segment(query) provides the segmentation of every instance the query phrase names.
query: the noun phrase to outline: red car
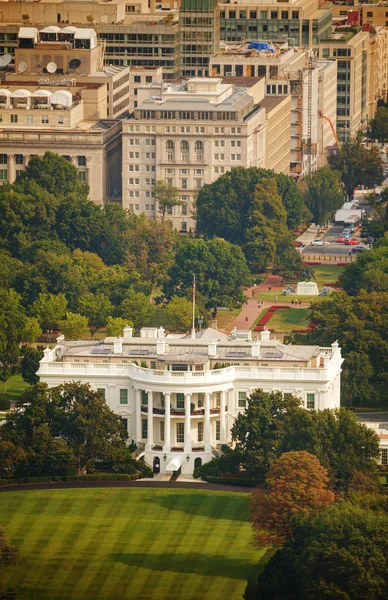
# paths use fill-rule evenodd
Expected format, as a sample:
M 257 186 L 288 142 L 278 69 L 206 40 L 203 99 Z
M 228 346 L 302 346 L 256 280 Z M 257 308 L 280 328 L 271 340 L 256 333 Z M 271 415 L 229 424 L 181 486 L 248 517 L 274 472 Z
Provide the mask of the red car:
M 305 246 L 305 244 L 303 242 L 296 240 L 295 239 L 294 243 L 296 247 L 300 247 L 304 248 Z
M 341 236 L 342 237 L 338 237 L 336 240 L 337 243 L 346 243 L 348 239 L 348 238 Z
M 352 238 L 349 239 L 345 241 L 345 245 L 357 245 L 361 242 L 359 240 Z

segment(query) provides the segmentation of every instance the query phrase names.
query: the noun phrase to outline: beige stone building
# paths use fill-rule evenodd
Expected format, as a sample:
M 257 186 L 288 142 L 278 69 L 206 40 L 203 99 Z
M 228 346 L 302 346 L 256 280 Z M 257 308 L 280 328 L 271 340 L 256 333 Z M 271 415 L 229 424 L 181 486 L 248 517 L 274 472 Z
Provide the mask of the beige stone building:
M 42 30 L 22 27 L 19 32 L 19 46 L 15 50 L 16 72 L 6 72 L 1 84 L 0 95 L 0 148 L 1 158 L 0 181 L 14 181 L 19 171 L 24 170 L 31 155 L 43 154 L 47 149 L 65 157 L 77 167 L 80 179 L 90 185 L 90 198 L 99 205 L 109 199 L 121 200 L 121 121 L 111 119 L 108 110 L 117 117 L 120 112 L 128 113 L 129 91 L 129 69 L 112 69 L 103 66 L 94 29 L 58 28 L 47 27 Z M 122 98 L 117 98 L 116 93 L 125 90 L 125 111 L 119 106 Z
M 138 88 L 138 105 L 132 118 L 123 121 L 123 206 L 137 213 L 143 212 L 149 216 L 155 216 L 158 212 L 152 188 L 156 180 L 164 180 L 178 188 L 182 205 L 174 207 L 168 214 L 177 230 L 185 232 L 195 228 L 193 216 L 196 195 L 203 185 L 211 183 L 233 167 L 266 167 L 289 174 L 290 149 L 289 97 L 285 97 L 273 103 L 265 102 L 265 78 L 238 87 L 219 78 L 194 78 L 178 84 L 149 84 Z M 276 157 L 272 150 L 276 146 L 278 150 Z M 271 150 L 270 154 L 266 154 L 266 147 Z

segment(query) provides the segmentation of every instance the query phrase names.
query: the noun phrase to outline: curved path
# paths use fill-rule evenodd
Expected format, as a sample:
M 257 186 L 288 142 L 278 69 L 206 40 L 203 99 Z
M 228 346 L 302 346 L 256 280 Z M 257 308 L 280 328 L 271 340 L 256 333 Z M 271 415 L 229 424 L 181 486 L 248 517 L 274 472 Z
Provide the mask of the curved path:
M 63 489 L 86 488 L 151 488 L 174 489 L 192 489 L 247 493 L 251 492 L 253 488 L 204 483 L 188 482 L 180 482 L 144 481 L 111 481 L 89 482 L 67 482 L 59 483 L 59 482 L 35 484 L 19 484 L 3 486 L 0 487 L 0 492 L 25 491 L 47 489 Z

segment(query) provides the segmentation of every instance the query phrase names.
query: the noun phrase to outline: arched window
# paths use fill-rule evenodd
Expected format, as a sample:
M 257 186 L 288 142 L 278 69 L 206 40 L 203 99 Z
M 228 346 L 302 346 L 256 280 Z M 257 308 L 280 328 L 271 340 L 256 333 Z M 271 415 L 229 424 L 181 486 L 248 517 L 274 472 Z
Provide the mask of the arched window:
M 166 149 L 169 150 L 174 150 L 175 146 L 174 142 L 172 141 L 174 140 L 167 140 L 166 145 Z
M 182 140 L 180 145 L 181 151 L 188 151 L 189 149 L 189 145 L 188 141 L 184 140 Z
M 203 142 L 201 141 L 196 141 L 195 144 L 195 150 L 198 151 L 202 152 L 204 148 Z

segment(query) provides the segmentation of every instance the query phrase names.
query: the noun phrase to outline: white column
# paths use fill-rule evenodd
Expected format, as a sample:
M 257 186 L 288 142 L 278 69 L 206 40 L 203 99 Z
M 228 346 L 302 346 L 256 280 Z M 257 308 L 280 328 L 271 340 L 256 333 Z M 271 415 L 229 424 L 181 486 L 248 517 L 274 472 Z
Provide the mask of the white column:
M 225 417 L 226 395 L 226 391 L 222 390 L 224 391 L 221 391 L 220 404 L 220 444 L 225 444 L 226 442 L 226 430 Z
M 207 452 L 211 451 L 210 434 L 210 393 L 205 393 L 205 400 L 204 404 L 205 408 L 204 433 L 204 437 L 205 449 Z
M 170 427 L 171 423 L 171 410 L 170 408 L 171 404 L 170 399 L 170 393 L 165 393 L 164 399 L 165 409 L 165 418 L 164 437 L 164 441 L 163 452 L 170 452 L 171 436 L 171 431 Z
M 16 178 L 16 177 L 15 154 L 8 154 L 8 179 L 9 183 L 14 183 Z
M 191 429 L 191 394 L 185 394 L 185 412 L 184 435 L 184 451 L 189 453 L 191 450 L 191 443 L 190 439 Z
M 152 392 L 147 391 L 148 397 L 148 415 L 147 438 L 147 444 L 146 449 L 150 451 L 153 444 L 153 396 Z
M 135 417 L 136 419 L 135 423 L 136 427 L 136 431 L 135 435 L 137 444 L 142 442 L 142 425 L 141 420 L 142 422 L 141 413 L 141 390 L 135 388 L 136 400 L 136 413 Z

